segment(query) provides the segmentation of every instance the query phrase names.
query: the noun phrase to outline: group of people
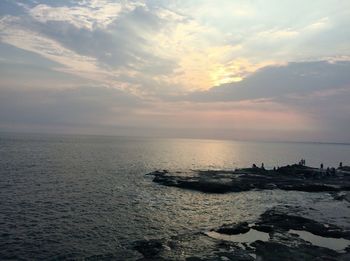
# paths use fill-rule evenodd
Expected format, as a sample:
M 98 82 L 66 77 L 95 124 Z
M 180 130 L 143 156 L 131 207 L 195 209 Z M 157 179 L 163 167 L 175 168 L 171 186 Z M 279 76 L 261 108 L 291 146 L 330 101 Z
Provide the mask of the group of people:
M 335 174 L 336 170 L 333 166 L 332 168 L 327 167 L 326 172 L 328 174 Z M 299 162 L 298 164 L 301 166 L 306 166 L 306 162 L 305 159 L 302 158 Z M 265 170 L 264 163 L 262 163 L 260 168 Z M 322 162 L 320 165 L 320 169 L 323 170 L 324 166 Z M 341 161 L 339 164 L 339 168 L 342 168 L 343 164 Z M 253 163 L 252 168 L 258 168 L 256 164 L 254 164 Z M 273 169 L 274 170 L 276 170 L 275 166 Z
M 342 168 L 343 167 L 343 163 L 341 162 L 340 161 L 339 166 L 338 168 Z M 320 169 L 323 169 L 324 166 L 322 162 L 320 165 Z M 329 169 L 329 168 L 330 167 L 326 168 Z M 332 169 L 333 169 L 333 168 L 332 167 Z
M 336 173 L 336 169 L 333 167 L 329 168 L 331 167 L 327 167 L 326 172 L 325 170 L 326 175 L 335 175 Z M 341 162 L 340 161 L 338 169 L 341 169 L 343 167 L 343 163 Z M 320 164 L 320 168 L 323 172 L 324 167 L 323 163 Z
M 264 164 L 263 162 L 261 165 L 261 169 L 265 169 Z M 258 168 L 256 164 L 254 164 L 253 163 L 252 168 Z

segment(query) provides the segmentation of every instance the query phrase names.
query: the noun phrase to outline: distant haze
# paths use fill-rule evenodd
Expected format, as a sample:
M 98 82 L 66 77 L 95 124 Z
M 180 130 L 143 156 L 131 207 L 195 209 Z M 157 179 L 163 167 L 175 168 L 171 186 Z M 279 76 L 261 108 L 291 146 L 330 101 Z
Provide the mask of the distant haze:
M 232 0 L 142 1 L 87 0 L 80 1 L 64 0 L 53 1 L 45 0 L 0 0 L 0 131 L 66 133 L 199 138 L 339 142 L 350 142 L 350 0 L 291 1 Z

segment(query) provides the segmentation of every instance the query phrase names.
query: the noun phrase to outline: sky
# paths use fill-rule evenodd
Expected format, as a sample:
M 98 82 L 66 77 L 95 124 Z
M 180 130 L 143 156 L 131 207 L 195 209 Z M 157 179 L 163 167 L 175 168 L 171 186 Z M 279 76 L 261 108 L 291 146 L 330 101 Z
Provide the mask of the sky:
M 350 142 L 350 0 L 318 0 L 314 1 L 294 0 L 189 0 L 183 1 L 171 0 L 127 1 L 105 0 L 0 0 L 0 131 L 19 132 L 42 132 L 222 139 L 333 142 Z

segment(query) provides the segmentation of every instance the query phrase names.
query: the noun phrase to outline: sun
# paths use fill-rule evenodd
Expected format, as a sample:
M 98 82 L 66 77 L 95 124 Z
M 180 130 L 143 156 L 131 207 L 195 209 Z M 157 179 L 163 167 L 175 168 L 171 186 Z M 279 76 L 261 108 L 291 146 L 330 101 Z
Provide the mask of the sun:
M 244 79 L 240 76 L 235 74 L 235 72 L 230 69 L 232 68 L 228 68 L 223 66 L 218 66 L 210 73 L 210 77 L 212 85 L 213 86 L 217 86 L 233 82 L 238 82 L 243 80 Z

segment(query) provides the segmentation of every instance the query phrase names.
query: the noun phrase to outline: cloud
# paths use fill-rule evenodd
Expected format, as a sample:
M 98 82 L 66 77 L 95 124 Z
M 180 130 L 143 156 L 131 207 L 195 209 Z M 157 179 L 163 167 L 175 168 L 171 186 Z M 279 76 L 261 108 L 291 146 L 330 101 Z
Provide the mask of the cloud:
M 38 54 L 59 64 L 55 70 L 69 73 L 105 84 L 113 85 L 117 88 L 130 89 L 130 91 L 137 89 L 140 85 L 131 85 L 127 82 L 123 82 L 122 79 L 135 77 L 141 74 L 142 79 L 147 77 L 151 79 L 156 76 L 171 74 L 177 66 L 175 59 L 163 56 L 154 52 L 151 47 L 155 45 L 153 37 L 167 22 L 165 18 L 178 20 L 172 12 L 162 9 L 150 10 L 143 5 L 131 2 L 126 2 L 117 14 L 113 11 L 115 17 L 110 19 L 95 13 L 105 6 L 98 1 L 83 1 L 77 6 L 67 6 L 51 7 L 47 5 L 37 5 L 33 8 L 27 7 L 31 16 L 5 16 L 0 20 L 1 35 L 1 42 Z M 77 12 L 82 12 L 85 18 L 81 20 Z M 75 19 L 79 20 L 83 24 L 76 24 Z
M 43 89 L 30 90 L 3 88 L 0 89 L 0 121 L 3 125 L 32 124 L 36 124 L 44 126 L 71 125 L 77 126 L 92 125 L 116 125 L 131 114 L 133 110 L 145 105 L 137 97 L 112 88 L 99 86 L 93 87 L 84 87 L 65 89 L 60 91 Z
M 324 139 L 342 142 L 350 140 L 350 136 L 347 131 L 350 126 L 350 108 L 349 104 L 350 96 L 350 61 L 320 61 L 316 62 L 289 63 L 283 66 L 269 66 L 259 70 L 240 82 L 222 85 L 211 89 L 207 91 L 195 92 L 187 96 L 187 99 L 202 104 L 220 103 L 235 104 L 252 104 L 253 116 L 261 115 L 248 122 L 256 124 L 252 129 L 265 129 L 270 123 L 270 130 L 276 127 L 281 130 L 285 127 L 290 130 L 294 128 L 303 129 L 306 133 L 310 131 L 314 132 L 314 136 L 304 136 L 311 140 Z M 242 122 L 247 120 L 247 113 L 242 110 Z M 247 121 L 242 126 L 250 126 Z M 274 122 L 269 115 L 276 119 Z M 262 108 L 259 103 L 265 104 Z M 263 108 L 269 108 L 268 112 Z M 239 112 L 239 109 L 234 109 Z
M 258 136 L 259 131 L 280 130 L 291 135 L 292 130 L 298 133 L 318 130 L 334 132 L 340 137 L 346 137 L 344 130 L 348 119 L 346 100 L 349 86 L 349 58 L 350 8 L 349 1 L 338 1 L 336 5 L 326 0 L 317 3 L 298 0 L 288 3 L 275 0 L 264 3 L 257 1 L 239 1 L 222 0 L 219 4 L 213 1 L 165 1 L 59 0 L 55 1 L 41 0 L 2 0 L 0 4 L 0 58 L 1 80 L 0 84 L 1 102 L 0 124 L 37 124 L 41 126 L 106 126 L 110 128 L 126 126 L 144 129 L 161 128 L 169 130 L 189 129 L 196 135 L 195 129 L 212 130 L 217 134 L 234 130 L 234 134 L 251 132 Z
M 347 35 L 343 25 L 349 22 L 345 12 L 347 4 L 342 2 L 337 6 L 330 6 L 324 3 L 313 12 L 314 4 L 302 5 L 296 9 L 294 4 L 283 4 L 276 2 L 263 8 L 257 3 L 242 1 L 224 1 L 219 5 L 210 1 L 203 1 L 199 4 L 194 1 L 178 2 L 146 1 L 112 1 L 108 0 L 70 1 L 18 1 L 17 6 L 21 13 L 11 12 L 14 4 L 6 0 L 4 6 L 8 11 L 1 19 L 1 41 L 40 55 L 62 65 L 56 69 L 118 88 L 128 89 L 134 93 L 153 95 L 156 89 L 162 95 L 169 92 L 187 92 L 196 89 L 208 89 L 214 86 L 243 79 L 263 66 L 307 59 L 322 54 L 328 56 L 345 54 L 349 42 L 341 35 Z M 292 14 L 297 13 L 305 14 L 296 24 Z M 145 88 L 137 79 L 144 79 L 148 84 Z M 336 36 L 323 39 L 331 31 Z M 288 15 L 280 10 L 293 13 Z M 341 53 L 335 51 L 341 47 Z M 317 42 L 318 48 L 313 48 Z M 336 12 L 337 16 L 331 15 Z
M 119 3 L 115 3 L 108 1 L 86 1 L 76 6 L 70 7 L 66 6 L 56 7 L 49 6 L 45 4 L 40 4 L 29 10 L 29 14 L 34 18 L 40 22 L 45 23 L 49 21 L 61 21 L 68 22 L 78 28 L 85 28 L 91 30 L 96 27 L 106 27 L 116 19 L 123 10 L 123 6 Z M 130 7 L 128 5 L 128 10 Z
M 329 28 L 330 24 L 330 19 L 328 17 L 324 17 L 312 23 L 304 28 L 304 30 L 308 30 L 315 31 L 323 30 Z
M 1 31 L 0 38 L 2 42 L 16 47 L 21 49 L 35 53 L 55 62 L 62 65 L 58 70 L 73 72 L 78 75 L 83 75 L 86 77 L 91 77 L 99 72 L 96 65 L 96 59 L 86 56 L 80 55 L 71 50 L 66 48 L 56 41 L 46 37 L 39 33 L 26 28 L 22 23 L 22 22 L 19 18 L 8 16 L 6 16 L 0 20 L 0 29 Z
M 268 66 L 261 69 L 249 76 L 241 82 L 222 85 L 211 89 L 207 91 L 195 92 L 189 95 L 189 99 L 197 101 L 235 101 L 257 99 L 275 99 L 292 94 L 303 94 L 328 89 L 344 88 L 350 85 L 350 80 L 348 76 L 350 69 L 350 62 L 337 62 L 320 61 L 316 62 L 308 62 L 290 63 L 280 66 Z
M 277 29 L 271 29 L 267 31 L 260 32 L 257 37 L 261 38 L 265 38 L 265 39 L 274 41 L 279 40 L 286 40 L 297 37 L 300 33 L 297 31 L 290 28 L 288 28 L 283 30 Z

